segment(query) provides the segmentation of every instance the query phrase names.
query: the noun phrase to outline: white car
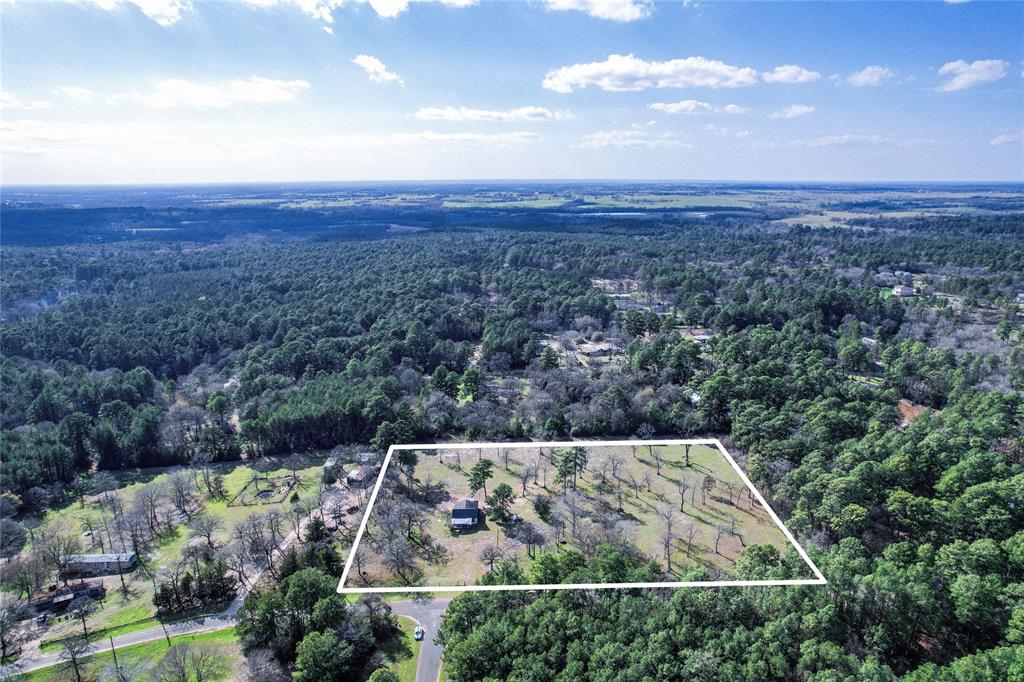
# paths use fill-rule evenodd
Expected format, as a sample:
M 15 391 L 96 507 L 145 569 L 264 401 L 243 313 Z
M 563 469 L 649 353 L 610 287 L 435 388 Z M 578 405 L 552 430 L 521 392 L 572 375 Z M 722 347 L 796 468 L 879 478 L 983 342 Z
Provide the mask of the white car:
M 418 641 L 423 640 L 425 634 L 425 630 L 421 626 L 417 625 L 414 631 L 414 639 Z

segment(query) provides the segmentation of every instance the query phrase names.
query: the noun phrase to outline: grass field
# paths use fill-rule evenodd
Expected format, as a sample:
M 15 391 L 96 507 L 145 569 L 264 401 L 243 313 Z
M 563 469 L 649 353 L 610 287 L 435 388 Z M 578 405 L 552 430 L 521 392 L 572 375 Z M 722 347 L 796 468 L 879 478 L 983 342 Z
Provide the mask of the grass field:
M 393 671 L 402 682 L 415 682 L 417 666 L 422 642 L 415 640 L 413 634 L 416 624 L 413 620 L 405 616 L 396 616 L 400 631 L 398 635 L 382 648 L 381 652 L 387 662 L 387 667 Z
M 285 511 L 290 507 L 293 492 L 301 501 L 316 495 L 316 478 L 320 475 L 322 458 L 315 456 L 299 456 L 293 461 L 281 460 L 277 469 L 266 474 L 273 480 L 290 476 L 294 470 L 302 483 L 293 487 L 283 502 L 272 501 L 265 504 L 245 506 L 227 506 L 230 499 L 251 481 L 254 471 L 246 462 L 220 465 L 227 494 L 223 498 L 202 500 L 203 513 L 218 517 L 223 527 L 221 541 L 227 541 L 226 532 L 240 521 L 255 513 L 274 508 Z M 154 627 L 159 621 L 153 620 L 156 612 L 152 602 L 153 584 L 141 569 L 124 574 L 128 593 L 123 594 L 119 577 L 115 575 L 89 579 L 103 582 L 107 590 L 106 598 L 97 603 L 97 609 L 87 620 L 87 628 L 103 637 Z M 99 529 L 104 511 L 98 498 L 86 496 L 84 507 L 76 501 L 58 510 L 50 510 L 43 519 L 45 532 L 60 532 L 81 535 L 88 526 Z M 188 540 L 188 527 L 180 523 L 173 532 L 161 535 L 148 560 L 156 572 L 173 562 L 181 560 L 182 551 Z M 173 469 L 160 469 L 116 471 L 115 475 L 121 485 L 117 490 L 126 503 L 142 485 L 165 482 Z M 45 640 L 53 640 L 81 632 L 80 621 L 69 619 L 56 623 L 45 633 Z M 98 544 L 90 545 L 90 537 L 82 537 L 83 552 L 101 552 Z M 59 644 L 48 644 L 49 649 L 59 648 Z
M 347 585 L 397 586 L 407 584 L 448 586 L 473 584 L 488 569 L 479 557 L 486 546 L 495 546 L 527 571 L 534 559 L 512 524 L 500 525 L 482 513 L 476 530 L 455 534 L 449 529 L 450 509 L 460 499 L 476 499 L 482 508 L 486 506 L 483 492 L 471 493 L 466 474 L 480 458 L 493 460 L 493 477 L 486 482 L 489 494 L 502 482 L 513 489 L 515 497 L 508 512 L 542 532 L 544 552 L 591 546 L 600 541 L 617 541 L 633 549 L 639 556 L 656 561 L 663 569 L 677 575 L 698 564 L 728 576 L 746 545 L 771 544 L 784 553 L 791 545 L 725 458 L 712 446 L 694 445 L 689 448 L 689 465 L 683 446 L 589 446 L 586 468 L 577 479 L 575 495 L 563 496 L 563 485 L 557 482 L 550 448 L 420 449 L 414 475 L 418 486 L 440 483 L 444 492 L 418 501 L 428 507 L 424 528 L 413 544 L 416 555 L 415 571 L 402 577 L 391 570 L 377 548 L 375 538 L 387 535 L 375 510 L 405 488 L 394 486 L 382 492 L 370 514 L 368 536 L 363 538 L 365 557 L 362 576 L 354 570 Z M 552 499 L 556 518 L 543 519 L 533 502 L 539 494 Z M 670 545 L 671 569 L 666 561 L 663 534 L 670 524 L 675 536 Z M 576 532 L 572 531 L 569 501 L 575 497 Z M 406 479 L 393 459 L 388 475 Z M 525 482 L 516 475 L 526 468 L 537 469 Z M 688 484 L 684 500 L 680 499 L 680 483 Z M 720 527 L 737 531 L 719 535 Z M 703 481 L 709 480 L 709 489 L 701 491 Z
M 191 643 L 215 645 L 221 647 L 224 660 L 224 674 L 204 679 L 209 681 L 239 679 L 234 665 L 243 659 L 233 628 L 211 632 L 171 637 L 171 644 Z M 117 649 L 118 662 L 123 666 L 129 663 L 140 663 L 146 665 L 156 665 L 169 649 L 167 642 L 162 639 Z M 95 679 L 103 668 L 112 663 L 113 659 L 110 649 L 103 651 L 101 647 L 97 647 L 97 652 L 87 659 L 84 668 L 90 673 L 85 679 Z M 28 682 L 46 682 L 69 679 L 63 671 L 63 666 L 59 665 L 38 670 L 27 674 L 23 678 Z M 72 672 L 70 679 L 74 679 Z

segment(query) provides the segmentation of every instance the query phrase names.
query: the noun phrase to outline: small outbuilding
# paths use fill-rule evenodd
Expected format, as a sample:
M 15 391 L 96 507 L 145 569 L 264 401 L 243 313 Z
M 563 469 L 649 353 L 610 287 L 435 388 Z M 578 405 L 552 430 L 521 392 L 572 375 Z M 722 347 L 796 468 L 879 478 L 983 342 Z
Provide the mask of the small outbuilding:
M 369 487 L 373 482 L 375 472 L 373 467 L 365 465 L 357 467 L 346 475 L 346 483 L 350 488 L 363 489 Z
M 361 452 L 354 455 L 353 460 L 357 465 L 370 465 L 379 463 L 382 458 L 378 453 L 372 452 Z
M 470 530 L 477 526 L 479 519 L 479 508 L 477 500 L 461 500 L 454 505 L 452 510 L 451 525 L 454 530 Z

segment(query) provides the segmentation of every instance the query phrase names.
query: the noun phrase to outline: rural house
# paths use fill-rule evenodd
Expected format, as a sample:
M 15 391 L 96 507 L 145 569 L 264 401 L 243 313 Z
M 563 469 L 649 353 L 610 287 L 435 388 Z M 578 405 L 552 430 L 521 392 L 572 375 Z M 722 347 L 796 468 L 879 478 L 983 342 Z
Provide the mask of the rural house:
M 908 286 L 904 285 L 897 285 L 893 287 L 892 292 L 894 296 L 899 297 L 910 297 L 914 296 L 915 292 L 913 287 Z
M 68 555 L 65 560 L 66 564 L 66 572 L 70 574 L 93 575 L 103 575 L 126 571 L 133 569 L 138 561 L 135 553 L 123 553 L 121 554 L 82 554 Z
M 478 522 L 479 509 L 477 500 L 461 500 L 455 504 L 452 510 L 451 527 L 456 530 L 466 530 L 475 528 Z

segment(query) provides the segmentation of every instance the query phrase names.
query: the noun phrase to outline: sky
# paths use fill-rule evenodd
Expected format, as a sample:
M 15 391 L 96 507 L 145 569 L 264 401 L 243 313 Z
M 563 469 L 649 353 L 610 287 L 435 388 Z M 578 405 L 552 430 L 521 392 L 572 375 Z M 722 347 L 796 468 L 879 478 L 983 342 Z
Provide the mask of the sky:
M 1024 2 L 948 2 L 650 2 L 646 0 L 232 0 L 0 0 L 0 184 L 60 184 L 502 179 L 581 179 L 785 181 L 1024 181 Z

